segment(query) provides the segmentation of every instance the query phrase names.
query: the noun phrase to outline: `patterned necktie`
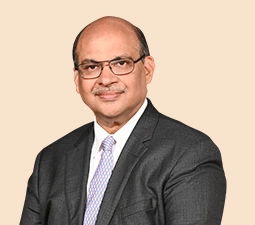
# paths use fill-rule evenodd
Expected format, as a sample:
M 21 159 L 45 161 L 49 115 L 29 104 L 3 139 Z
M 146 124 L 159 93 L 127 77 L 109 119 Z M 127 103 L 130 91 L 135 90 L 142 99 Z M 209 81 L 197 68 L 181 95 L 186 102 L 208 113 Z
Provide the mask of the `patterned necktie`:
M 111 136 L 107 136 L 102 143 L 102 146 L 103 150 L 99 164 L 91 181 L 88 193 L 86 209 L 84 219 L 84 225 L 94 225 L 96 221 L 97 216 L 104 194 L 109 179 L 111 175 L 113 166 L 113 162 L 112 147 L 115 142 L 114 138 Z

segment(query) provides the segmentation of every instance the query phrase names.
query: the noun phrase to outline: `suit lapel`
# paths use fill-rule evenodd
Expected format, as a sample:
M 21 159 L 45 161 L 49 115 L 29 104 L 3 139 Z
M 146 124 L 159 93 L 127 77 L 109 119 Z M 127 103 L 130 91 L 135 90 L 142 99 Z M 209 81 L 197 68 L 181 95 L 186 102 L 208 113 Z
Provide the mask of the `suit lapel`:
M 85 209 L 87 192 L 87 182 L 89 170 L 90 156 L 91 151 L 94 139 L 93 122 L 90 127 L 82 134 L 79 140 L 75 143 L 73 147 L 66 156 L 66 160 L 65 183 L 65 194 L 67 201 L 69 212 L 70 224 L 83 224 L 83 218 Z
M 137 124 L 129 138 L 124 148 L 113 171 L 112 175 L 109 181 L 100 209 L 97 219 L 96 225 L 105 225 L 109 224 L 112 217 L 120 199 L 126 185 L 134 167 L 142 156 L 149 148 L 145 143 L 147 141 L 151 139 L 159 116 L 160 115 L 152 105 L 150 101 L 148 101 L 148 105 L 144 113 Z

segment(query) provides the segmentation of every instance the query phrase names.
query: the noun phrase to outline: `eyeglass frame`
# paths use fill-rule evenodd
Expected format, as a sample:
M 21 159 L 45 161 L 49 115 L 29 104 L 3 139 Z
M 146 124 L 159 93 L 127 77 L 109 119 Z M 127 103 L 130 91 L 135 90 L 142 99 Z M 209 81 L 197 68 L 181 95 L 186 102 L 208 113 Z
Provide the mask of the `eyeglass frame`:
M 119 59 L 117 58 L 110 60 L 98 61 L 94 61 L 94 63 L 99 63 L 101 68 L 99 75 L 95 77 L 89 78 L 84 77 L 80 74 L 79 70 L 79 66 L 83 65 L 84 64 L 86 63 L 80 63 L 82 64 L 75 65 L 75 70 L 77 70 L 79 74 L 82 78 L 87 80 L 90 79 L 95 79 L 101 76 L 103 70 L 105 66 L 109 66 L 109 68 L 114 75 L 121 76 L 126 75 L 132 73 L 135 67 L 135 64 L 141 60 L 145 57 L 147 56 L 144 54 L 137 59 L 138 60 L 134 60 L 130 57 L 120 58 Z M 133 68 L 130 72 L 122 74 L 118 74 L 114 73 L 111 66 L 110 67 L 110 63 L 115 61 L 122 60 L 124 59 L 130 59 L 133 63 Z M 104 64 L 102 63 L 108 63 L 106 64 L 102 65 Z

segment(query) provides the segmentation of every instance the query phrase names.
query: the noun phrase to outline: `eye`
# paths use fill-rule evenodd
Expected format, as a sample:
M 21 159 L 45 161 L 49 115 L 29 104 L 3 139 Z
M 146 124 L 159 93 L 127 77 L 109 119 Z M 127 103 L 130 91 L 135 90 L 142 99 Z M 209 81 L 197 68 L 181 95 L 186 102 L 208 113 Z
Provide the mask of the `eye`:
M 127 67 L 131 64 L 130 60 L 126 59 L 122 59 L 120 60 L 112 61 L 111 64 L 111 66 L 116 67 Z
M 120 60 L 117 64 L 120 66 L 125 66 L 127 63 L 127 61 L 123 60 L 121 62 Z
M 97 70 L 99 66 L 96 64 L 81 64 L 80 67 L 82 70 L 88 71 L 92 71 Z

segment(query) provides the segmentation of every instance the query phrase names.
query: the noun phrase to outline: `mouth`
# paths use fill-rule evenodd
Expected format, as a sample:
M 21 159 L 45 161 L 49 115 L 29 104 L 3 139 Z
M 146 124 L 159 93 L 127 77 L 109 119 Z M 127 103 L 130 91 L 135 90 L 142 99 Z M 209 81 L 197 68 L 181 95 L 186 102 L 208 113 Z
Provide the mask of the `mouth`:
M 112 101 L 117 100 L 120 95 L 124 93 L 124 91 L 120 91 L 116 92 L 101 92 L 94 95 L 97 96 L 101 99 L 107 101 Z

